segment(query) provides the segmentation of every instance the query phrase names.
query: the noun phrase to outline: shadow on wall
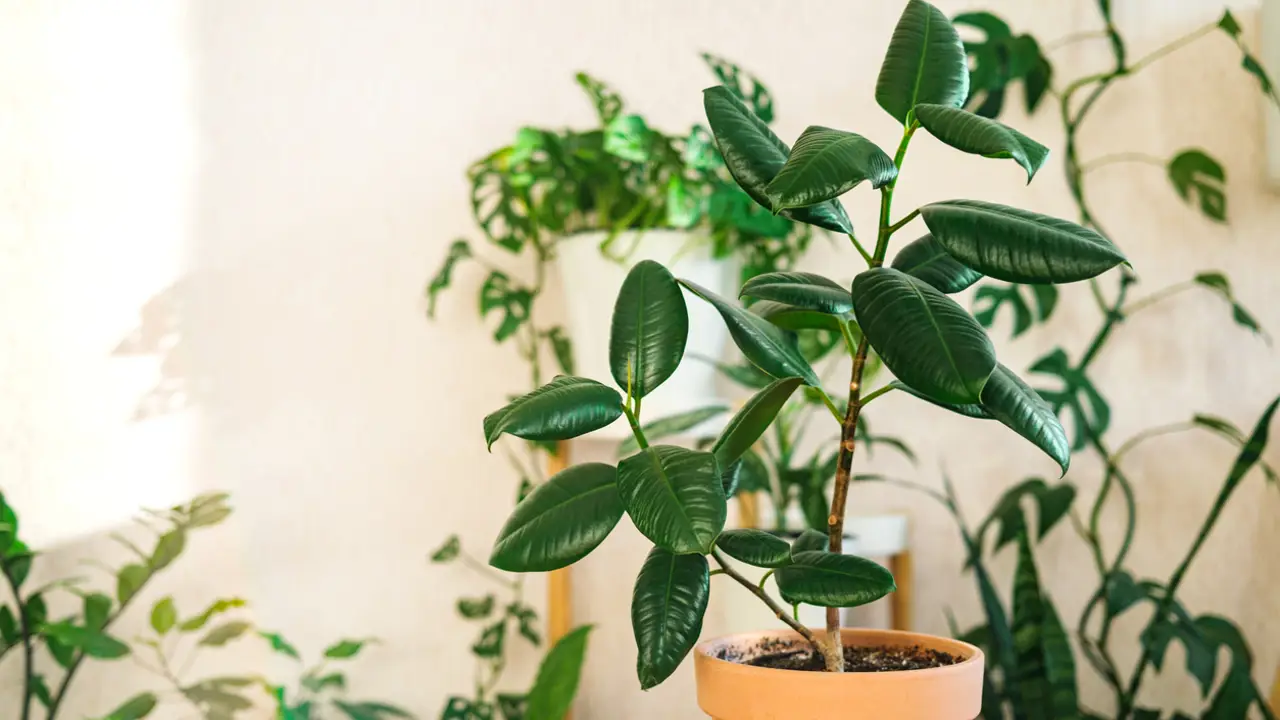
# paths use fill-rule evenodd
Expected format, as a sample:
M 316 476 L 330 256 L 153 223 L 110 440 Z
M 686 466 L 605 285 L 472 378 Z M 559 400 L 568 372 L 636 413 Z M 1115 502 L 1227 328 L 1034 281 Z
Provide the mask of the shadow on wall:
M 195 406 L 207 390 L 206 384 L 193 377 L 189 353 L 190 347 L 182 331 L 182 306 L 189 284 L 188 280 L 179 280 L 155 295 L 140 308 L 138 326 L 116 346 L 110 355 L 122 358 L 152 358 L 158 361 L 158 378 L 154 386 L 139 399 L 131 419 L 136 422 L 183 411 Z

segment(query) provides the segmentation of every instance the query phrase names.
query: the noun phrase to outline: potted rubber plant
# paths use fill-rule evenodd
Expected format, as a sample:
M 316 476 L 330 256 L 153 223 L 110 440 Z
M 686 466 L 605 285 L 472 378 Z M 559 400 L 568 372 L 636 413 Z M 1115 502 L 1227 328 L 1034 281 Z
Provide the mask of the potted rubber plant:
M 708 123 L 732 177 L 753 200 L 771 211 L 813 221 L 841 212 L 838 197 L 864 183 L 880 193 L 879 221 L 865 244 L 850 232 L 852 286 L 807 273 L 773 273 L 751 279 L 740 293 L 772 304 L 749 311 L 688 281 L 679 281 L 657 262 L 642 262 L 631 270 L 616 299 L 609 346 L 613 387 L 589 378 L 563 376 L 485 417 L 483 426 L 487 443 L 507 434 L 539 441 L 573 439 L 625 417 L 639 449 L 616 465 L 585 462 L 558 473 L 519 504 L 499 534 L 489 564 L 511 572 L 546 572 L 578 562 L 602 542 L 625 513 L 653 546 L 636 579 L 631 609 L 640 685 L 647 690 L 667 679 L 692 650 L 701 709 L 719 720 L 846 718 L 972 720 L 982 709 L 983 652 L 971 644 L 919 634 L 841 628 L 838 609 L 873 602 L 896 589 L 892 574 L 872 561 L 842 553 L 845 510 L 862 409 L 887 391 L 902 390 L 927 402 L 991 416 L 1041 449 L 1065 471 L 1071 449 L 1052 408 L 999 361 L 982 325 L 949 296 L 986 276 L 1011 282 L 1058 284 L 1088 280 L 1127 261 L 1118 248 L 1098 233 L 1070 222 L 993 203 L 959 199 L 931 203 L 894 219 L 892 201 L 911 139 L 922 128 L 946 144 L 967 153 L 1015 160 L 1031 178 L 1048 157 L 1046 148 L 1003 124 L 963 110 L 970 83 L 964 47 L 948 17 L 923 0 L 909 0 L 890 42 L 874 93 L 878 104 L 902 124 L 903 132 L 894 156 L 856 133 L 810 126 L 790 149 L 733 92 L 721 85 L 703 93 Z M 766 432 L 784 403 L 802 386 L 821 389 L 820 378 L 777 322 L 786 315 L 835 316 L 851 355 L 847 401 L 821 395 L 841 433 L 825 535 L 807 533 L 792 544 L 756 530 L 726 530 L 727 499 L 734 491 L 742 454 Z M 680 365 L 689 333 L 684 290 L 715 307 L 745 358 L 775 379 L 736 413 L 711 447 L 703 451 L 649 444 L 642 427 L 642 404 Z M 766 604 L 787 629 L 766 629 L 697 644 L 710 591 L 711 566 Z M 863 384 L 868 353 L 873 349 L 897 379 L 872 391 Z M 801 603 L 827 608 L 825 628 L 807 628 L 791 616 Z M 911 243 L 895 242 L 895 234 L 919 217 L 929 232 Z M 727 558 L 760 568 L 764 578 L 744 577 Z M 767 589 L 771 577 L 782 603 Z

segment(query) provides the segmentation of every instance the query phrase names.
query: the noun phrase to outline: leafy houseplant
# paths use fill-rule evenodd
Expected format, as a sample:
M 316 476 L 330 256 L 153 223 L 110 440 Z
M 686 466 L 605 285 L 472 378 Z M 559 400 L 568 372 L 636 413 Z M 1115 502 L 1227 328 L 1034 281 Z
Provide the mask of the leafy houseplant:
M 830 716 L 839 701 L 841 717 L 973 718 L 980 710 L 982 659 L 977 648 L 939 638 L 841 630 L 837 608 L 866 604 L 894 590 L 893 576 L 874 562 L 842 554 L 844 516 L 861 410 L 893 388 L 968 414 L 991 415 L 1040 448 L 1066 471 L 1070 444 L 1051 407 L 998 360 L 982 326 L 949 296 L 986 276 L 1013 282 L 1056 284 L 1088 280 L 1126 261 L 1112 242 L 1086 227 L 1015 208 L 965 199 L 932 203 L 894 220 L 891 203 L 910 141 L 921 128 L 961 151 L 1016 161 L 1031 178 L 1047 158 L 1047 149 L 1009 127 L 961 109 L 970 91 L 965 49 L 947 16 L 921 0 L 909 0 L 890 43 L 874 94 L 878 103 L 904 126 L 894 157 L 858 134 L 814 126 L 789 149 L 728 87 L 710 88 L 704 97 L 708 120 L 727 167 L 744 191 L 765 208 L 815 222 L 843 213 L 837 198 L 865 181 L 882 196 L 878 225 L 866 246 L 852 232 L 849 239 L 866 266 L 849 287 L 815 274 L 774 272 L 745 283 L 742 295 L 772 302 L 770 314 L 748 311 L 691 283 L 678 281 L 660 264 L 644 261 L 633 269 L 616 300 L 610 346 L 611 373 L 619 391 L 592 379 L 563 376 L 485 417 L 484 432 L 490 446 L 504 433 L 535 441 L 563 440 L 589 433 L 625 415 L 640 449 L 614 466 L 602 463 L 577 464 L 552 478 L 521 502 L 500 533 L 489 563 L 512 572 L 550 571 L 577 562 L 599 545 L 624 513 L 654 545 L 636 580 L 632 606 L 640 685 L 647 689 L 665 680 L 695 645 L 709 596 L 710 558 L 723 573 L 760 599 L 792 630 L 731 638 L 704 645 L 696 655 L 700 705 L 715 718 L 736 720 L 750 712 L 781 717 Z M 787 313 L 834 318 L 852 356 L 848 400 L 843 405 L 820 393 L 841 431 L 826 534 L 804 534 L 793 544 L 752 530 L 725 530 L 726 498 L 732 493 L 743 452 L 766 432 L 784 403 L 803 384 L 820 391 L 820 378 L 776 320 Z M 708 452 L 649 444 L 641 422 L 643 400 L 674 372 L 683 357 L 689 327 L 682 287 L 718 310 L 744 357 L 776 380 L 739 410 Z M 884 699 L 889 687 L 876 673 L 836 674 L 870 656 L 894 656 L 904 643 L 934 651 L 920 663 L 955 665 L 898 677 L 893 701 Z M 799 625 L 759 582 L 745 578 L 725 556 L 768 570 L 786 603 L 828 607 L 825 632 Z M 862 382 L 872 348 L 898 380 L 869 393 Z M 778 672 L 781 650 L 807 655 L 833 675 Z M 930 233 L 888 255 L 896 233 L 920 216 Z M 903 692 L 915 682 L 929 684 L 929 692 Z
M 347 690 L 347 675 L 333 665 L 352 661 L 364 648 L 377 641 L 365 639 L 341 639 L 323 650 L 321 661 L 303 670 L 294 688 L 264 680 L 260 682 L 274 700 L 277 720 L 321 720 L 333 716 L 325 713 L 325 706 L 332 707 L 349 720 L 386 720 L 392 718 L 410 718 L 414 716 L 400 708 L 383 702 L 365 701 L 350 701 L 340 697 Z M 259 631 L 258 636 L 267 641 L 274 652 L 298 662 L 302 660 L 298 650 L 279 633 Z
M 1091 505 L 1075 513 L 1079 492 L 1071 481 L 1053 485 L 1034 478 L 1010 488 L 976 527 L 966 525 L 950 486 L 944 495 L 925 489 L 947 507 L 959 525 L 983 608 L 984 621 L 961 636 L 981 646 L 992 661 L 983 704 L 983 718 L 1026 717 L 1104 717 L 1100 710 L 1083 709 L 1077 699 L 1076 666 L 1065 628 L 1037 574 L 1031 537 L 1042 537 L 1068 516 L 1089 549 L 1099 579 L 1077 622 L 1073 633 L 1084 661 L 1101 678 L 1114 700 L 1105 717 L 1125 719 L 1191 718 L 1187 714 L 1140 707 L 1140 692 L 1151 669 L 1164 668 L 1170 644 L 1182 645 L 1188 670 L 1206 703 L 1201 718 L 1244 719 L 1253 707 L 1266 718 L 1274 717 L 1252 677 L 1252 652 L 1238 625 L 1214 613 L 1193 616 L 1179 598 L 1180 586 L 1238 486 L 1256 464 L 1273 484 L 1278 474 L 1261 459 L 1276 403 L 1271 404 L 1248 436 L 1226 420 L 1205 414 L 1145 430 L 1115 448 L 1106 440 L 1112 409 L 1103 387 L 1093 381 L 1090 365 L 1137 313 L 1188 290 L 1205 289 L 1227 301 L 1235 323 L 1258 334 L 1261 330 L 1251 314 L 1234 298 L 1227 276 L 1212 270 L 1131 301 L 1140 280 L 1123 269 L 1112 293 L 1093 288 L 1103 318 L 1084 352 L 1076 354 L 1057 347 L 1031 365 L 1032 373 L 1058 381 L 1060 387 L 1038 391 L 1072 424 L 1072 451 L 1095 453 L 1103 462 L 1104 476 Z M 1197 39 L 1220 34 L 1241 48 L 1243 68 L 1257 79 L 1268 101 L 1278 101 L 1270 77 L 1241 41 L 1241 26 L 1230 13 L 1137 59 L 1130 59 L 1124 37 L 1113 23 L 1110 2 L 1098 2 L 1100 31 L 1069 36 L 1065 42 L 1043 44 L 1029 35 L 1015 35 L 1006 21 L 989 13 L 965 13 L 954 20 L 985 35 L 967 45 L 973 64 L 970 105 L 979 114 L 997 117 L 1012 83 L 1023 83 L 1029 112 L 1037 109 L 1055 72 L 1043 48 L 1094 40 L 1106 43 L 1114 60 L 1112 70 L 1076 79 L 1056 95 L 1066 137 L 1065 170 L 1083 224 L 1106 234 L 1088 199 L 1088 180 L 1097 170 L 1122 164 L 1155 165 L 1165 171 L 1175 192 L 1213 222 L 1227 221 L 1224 168 L 1203 150 L 1186 149 L 1166 160 L 1144 153 L 1120 152 L 1085 160 L 1078 133 L 1098 101 L 1120 82 Z M 1140 578 L 1128 559 L 1137 531 L 1138 503 L 1135 487 L 1123 466 L 1126 456 L 1143 442 L 1185 431 L 1210 432 L 1242 448 L 1186 555 L 1167 579 Z M 1050 317 L 1058 301 L 1055 287 L 1015 285 L 979 287 L 975 316 L 988 328 L 1003 305 L 1012 307 L 1015 338 Z M 1117 619 L 1143 606 L 1153 611 L 1138 640 L 1143 650 L 1135 667 L 1126 673 L 1114 655 Z M 1016 543 L 1019 547 L 1011 614 L 996 591 L 986 556 Z M 1107 553 L 1101 520 L 1110 501 L 1119 497 L 1123 526 L 1113 552 Z M 1218 654 L 1225 648 L 1231 660 L 1222 673 Z M 1029 501 L 1037 507 L 1035 522 L 1023 512 Z M 1027 638 L 1040 639 L 1040 648 L 1026 643 Z M 1033 297 L 1036 311 L 1025 301 Z

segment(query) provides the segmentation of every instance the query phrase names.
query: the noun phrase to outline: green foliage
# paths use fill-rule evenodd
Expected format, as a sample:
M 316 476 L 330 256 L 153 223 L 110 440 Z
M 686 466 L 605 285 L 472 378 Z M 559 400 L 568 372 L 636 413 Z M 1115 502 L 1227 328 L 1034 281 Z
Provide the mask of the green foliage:
M 527 706 L 523 714 L 532 719 L 561 720 L 568 711 L 576 694 L 587 647 L 588 636 L 593 628 L 588 625 L 578 628 L 565 635 L 548 653 L 542 661 L 534 683 L 527 696 Z M 504 710 L 504 715 L 510 714 Z
M 780 272 L 761 275 L 751 278 L 742 286 L 741 296 L 770 301 L 797 308 L 832 315 L 848 315 L 853 309 L 852 299 L 848 289 L 832 280 L 816 274 L 804 272 Z
M 784 378 L 774 382 L 750 398 L 728 423 L 711 448 L 720 467 L 727 467 L 741 458 L 760 438 L 770 426 L 787 401 L 802 383 L 801 378 Z
M 1092 436 L 1099 436 L 1109 428 L 1111 415 L 1110 406 L 1081 367 L 1072 366 L 1062 348 L 1057 348 L 1033 363 L 1030 372 L 1050 376 L 1061 381 L 1060 390 L 1038 390 L 1041 397 L 1059 414 L 1065 410 L 1071 415 L 1074 432 L 1071 448 L 1073 452 L 1082 450 Z
M 1013 606 L 1013 631 L 1019 669 L 1015 678 L 1019 716 L 1034 720 L 1058 720 L 1078 715 L 1077 686 L 1074 659 L 1067 634 L 1052 603 L 1042 590 L 1030 542 L 1025 533 L 1019 536 L 1019 558 L 1015 578 Z
M 373 638 L 337 640 L 324 649 L 319 661 L 299 671 L 300 675 L 283 683 L 263 678 L 218 678 L 201 682 L 201 694 L 209 700 L 228 693 L 229 689 L 260 684 L 273 698 L 277 718 L 306 720 L 331 717 L 329 707 L 351 720 L 378 720 L 413 717 L 409 712 L 395 705 L 378 701 L 351 701 L 345 698 L 349 685 L 346 672 L 337 668 L 357 658 L 365 648 L 378 641 Z M 268 642 L 274 652 L 301 662 L 301 656 L 291 643 L 279 633 L 259 631 L 257 635 Z M 445 717 L 473 717 L 468 715 L 452 715 L 446 710 Z M 190 700 L 192 686 L 182 690 Z
M 1229 281 L 1224 274 L 1217 272 L 1201 272 L 1194 277 L 1195 283 L 1209 289 L 1219 295 L 1232 306 L 1233 318 L 1237 324 L 1257 334 L 1264 333 L 1257 321 L 1250 312 L 1237 301 Z
M 535 490 L 518 506 L 500 532 L 490 556 L 490 565 L 512 572 L 548 571 L 569 565 L 585 557 L 608 536 L 624 512 L 619 492 L 619 470 L 613 466 L 600 463 L 588 463 L 566 469 Z
M 617 489 L 627 513 L 638 530 L 656 545 L 676 554 L 708 553 L 725 523 L 727 509 L 720 471 L 713 453 L 693 451 L 673 446 L 654 446 L 622 461 L 617 468 Z
M 775 575 L 783 599 L 790 604 L 804 603 L 824 607 L 854 607 L 873 602 L 896 590 L 894 579 L 888 570 L 873 562 L 856 556 L 818 551 L 793 552 L 791 563 L 778 569 Z
M 914 109 L 921 104 L 935 104 L 960 107 L 969 95 L 969 73 L 964 47 L 950 21 L 936 8 L 921 0 L 909 0 L 893 34 L 876 85 L 875 96 L 878 104 L 905 126 L 913 123 Z
M 607 426 L 622 415 L 622 398 L 615 390 L 593 380 L 560 375 L 550 383 L 520 397 L 484 418 L 484 432 L 489 448 L 504 432 L 527 440 L 547 441 L 571 439 Z
M 1055 409 L 1050 406 L 1020 378 L 1003 365 L 998 365 L 981 392 L 981 407 L 992 417 L 1018 433 L 1041 449 L 1061 467 L 1064 476 L 1070 463 L 1070 450 L 1066 434 L 1058 420 Z
M 1219 162 L 1200 150 L 1185 150 L 1173 158 L 1168 164 L 1168 175 L 1179 195 L 1188 202 L 1194 202 L 1193 195 L 1197 197 L 1200 209 L 1204 215 L 1215 221 L 1225 223 L 1227 219 L 1225 188 L 1226 178 L 1225 171 Z
M 891 267 L 926 283 L 943 293 L 950 294 L 961 292 L 983 278 L 982 274 L 964 265 L 950 255 L 932 235 L 926 235 L 902 247 L 894 258 Z M 984 327 L 990 327 L 990 323 L 983 323 Z
M 839 197 L 863 182 L 869 181 L 873 189 L 880 189 L 897 178 L 898 170 L 892 159 L 873 143 L 858 134 L 819 126 L 809 126 L 797 140 L 782 168 L 764 189 L 769 206 L 774 212 L 817 205 Z
M 632 624 L 638 650 L 637 671 L 642 689 L 649 689 L 659 684 L 672 674 L 697 641 L 709 597 L 709 566 L 703 555 L 678 555 L 656 546 L 649 554 L 636 580 L 631 607 Z
M 982 32 L 984 36 L 981 40 L 967 41 L 963 44 L 971 62 L 970 95 L 964 105 L 983 117 L 996 118 L 1003 110 L 1009 85 L 1018 81 L 1023 83 L 1026 111 L 1031 113 L 1038 109 L 1049 88 L 1053 75 L 1053 68 L 1036 39 L 1029 35 L 1014 35 L 1007 23 L 988 12 L 975 12 L 958 14 L 952 21 L 957 25 L 971 27 Z
M 609 358 L 613 377 L 618 387 L 626 390 L 628 398 L 643 398 L 656 389 L 675 371 L 683 356 L 688 334 L 688 317 L 684 297 L 673 276 L 660 264 L 646 259 L 631 269 L 619 292 L 613 314 Z
M 992 284 L 985 284 L 977 289 L 975 296 L 975 307 L 974 316 L 984 328 L 990 329 L 994 326 L 1000 309 L 1007 304 L 1012 309 L 1014 321 L 1012 335 L 1015 339 L 1031 328 L 1035 322 L 1044 323 L 1049 319 L 1057 305 L 1059 290 L 1052 284 L 1033 284 L 1029 285 L 1009 284 L 1002 287 Z M 1029 303 L 1023 298 L 1024 290 L 1029 290 L 1035 307 L 1034 315 Z
M 657 419 L 641 426 L 644 435 L 650 442 L 679 435 L 702 425 L 710 420 L 727 412 L 728 408 L 720 404 L 696 409 Z M 623 441 L 620 445 L 618 455 L 624 456 L 633 454 L 640 449 L 638 442 L 634 436 Z
M 915 107 L 916 116 L 921 125 L 939 140 L 955 149 L 989 158 L 1002 158 L 1013 159 L 1026 171 L 1029 184 L 1048 158 L 1049 149 L 1006 125 L 956 107 L 941 105 L 922 104 Z
M 731 557 L 756 567 L 775 568 L 790 564 L 791 560 L 791 546 L 784 540 L 776 535 L 755 529 L 726 530 L 716 539 L 716 546 Z

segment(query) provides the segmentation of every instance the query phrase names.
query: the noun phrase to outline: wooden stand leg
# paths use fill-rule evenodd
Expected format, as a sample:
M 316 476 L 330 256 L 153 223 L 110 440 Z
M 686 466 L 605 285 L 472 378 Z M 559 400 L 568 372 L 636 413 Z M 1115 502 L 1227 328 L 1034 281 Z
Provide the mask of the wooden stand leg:
M 889 568 L 895 579 L 897 586 L 897 591 L 890 596 L 890 625 L 893 630 L 910 630 L 912 626 L 912 591 L 913 587 L 912 566 L 912 558 L 909 550 L 905 550 L 889 558 Z
M 550 572 L 548 576 L 547 647 L 551 647 L 572 629 L 572 597 L 571 568 L 567 567 Z M 550 457 L 547 469 L 548 478 L 562 471 L 568 466 L 569 444 L 563 441 L 558 443 L 556 455 Z M 573 720 L 571 711 L 564 716 L 564 720 Z
M 1270 706 L 1273 713 L 1280 714 L 1280 668 L 1278 668 L 1274 685 L 1273 686 L 1270 697 Z

